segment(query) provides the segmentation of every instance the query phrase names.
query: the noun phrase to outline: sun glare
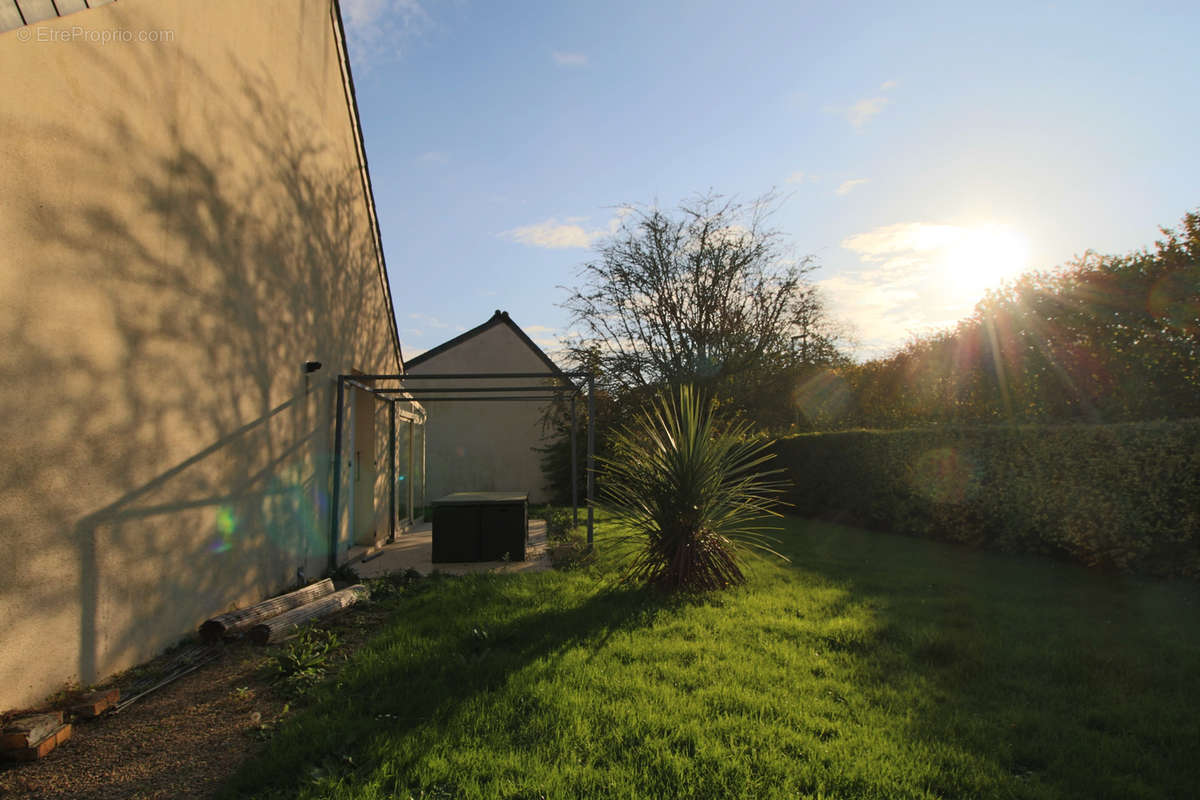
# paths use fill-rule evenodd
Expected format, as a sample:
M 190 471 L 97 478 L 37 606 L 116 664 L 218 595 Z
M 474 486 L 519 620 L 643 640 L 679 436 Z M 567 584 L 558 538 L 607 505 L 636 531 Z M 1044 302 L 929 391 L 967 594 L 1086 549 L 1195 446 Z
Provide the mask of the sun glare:
M 981 299 L 986 290 L 999 287 L 1004 280 L 1014 278 L 1029 269 L 1029 244 L 1025 236 L 1005 225 L 987 224 L 958 229 L 945 247 L 943 269 L 952 286 L 959 292 L 972 295 L 973 300 Z

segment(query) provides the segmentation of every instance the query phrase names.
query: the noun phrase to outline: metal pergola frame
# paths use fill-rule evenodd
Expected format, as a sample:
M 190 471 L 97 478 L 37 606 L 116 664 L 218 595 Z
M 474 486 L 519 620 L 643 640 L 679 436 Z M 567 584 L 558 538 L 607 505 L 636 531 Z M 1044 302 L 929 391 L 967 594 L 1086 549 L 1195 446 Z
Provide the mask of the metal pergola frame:
M 337 568 L 342 446 L 344 437 L 345 395 L 347 386 L 369 393 L 389 404 L 389 493 L 390 503 L 389 526 L 390 539 L 394 540 L 396 519 L 396 403 L 532 401 L 543 402 L 560 399 L 568 390 L 571 416 L 571 496 L 574 525 L 579 525 L 579 512 L 576 400 L 583 390 L 572 378 L 580 378 L 587 391 L 586 491 L 587 511 L 587 543 L 590 548 L 594 540 L 595 381 L 593 372 L 579 370 L 559 373 L 481 373 L 408 375 L 400 374 L 338 374 L 337 384 L 333 479 L 330 516 L 330 571 Z M 535 380 L 544 381 L 538 385 L 443 387 L 404 387 L 404 381 Z M 397 386 L 381 387 L 370 384 L 381 381 L 397 382 Z M 420 417 L 399 412 L 412 421 Z M 545 386 L 547 380 L 556 382 L 558 386 Z

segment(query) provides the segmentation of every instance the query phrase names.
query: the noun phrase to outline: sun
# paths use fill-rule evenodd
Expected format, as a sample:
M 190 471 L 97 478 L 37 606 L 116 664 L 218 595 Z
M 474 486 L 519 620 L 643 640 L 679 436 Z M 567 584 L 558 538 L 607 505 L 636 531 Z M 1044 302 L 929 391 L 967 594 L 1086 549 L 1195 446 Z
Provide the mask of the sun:
M 974 300 L 981 299 L 986 290 L 997 288 L 1007 279 L 1015 278 L 1029 269 L 1030 256 L 1028 238 L 1007 225 L 988 223 L 979 225 L 958 228 L 945 244 L 942 268 L 948 281 L 957 293 L 968 295 Z

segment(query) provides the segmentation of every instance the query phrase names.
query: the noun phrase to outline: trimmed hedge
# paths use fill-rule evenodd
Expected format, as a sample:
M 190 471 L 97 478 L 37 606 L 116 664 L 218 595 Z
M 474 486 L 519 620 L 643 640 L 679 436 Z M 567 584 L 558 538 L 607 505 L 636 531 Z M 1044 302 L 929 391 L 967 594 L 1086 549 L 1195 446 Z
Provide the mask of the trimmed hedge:
M 804 434 L 779 440 L 773 446 L 777 466 L 786 469 L 794 485 L 788 498 L 799 515 L 843 520 L 866 527 L 957 542 L 1003 551 L 1055 555 L 1093 566 L 1163 576 L 1200 577 L 1200 420 L 1100 425 L 976 427 Z

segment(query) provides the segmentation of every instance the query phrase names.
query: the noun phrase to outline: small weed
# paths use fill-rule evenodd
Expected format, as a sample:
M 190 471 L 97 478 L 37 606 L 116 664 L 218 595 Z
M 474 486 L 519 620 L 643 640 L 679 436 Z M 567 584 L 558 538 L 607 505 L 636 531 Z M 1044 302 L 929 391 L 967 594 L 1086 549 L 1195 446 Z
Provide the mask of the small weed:
M 46 698 L 41 705 L 48 708 L 56 708 L 70 705 L 76 701 L 84 692 L 84 688 L 76 682 L 70 681 L 57 691 Z
M 413 569 L 409 569 L 402 573 L 393 573 L 365 581 L 371 600 L 375 602 L 392 599 L 421 590 L 423 578 L 420 572 Z
M 390 575 L 364 581 L 368 589 L 370 600 L 376 602 L 387 600 L 401 595 L 404 590 L 403 584 L 394 580 Z
M 591 563 L 594 559 L 594 552 L 588 548 L 581 536 L 577 538 L 566 540 L 553 546 L 550 552 L 551 561 L 555 568 L 561 570 L 570 570 Z
M 252 734 L 257 741 L 267 741 L 272 737 L 287 715 L 290 710 L 290 704 L 285 704 L 279 714 L 274 720 L 263 722 L 261 713 L 256 711 L 251 713 L 250 717 L 253 725 Z
M 574 525 L 574 514 L 569 508 L 548 508 L 545 513 L 548 539 L 553 542 L 563 542 L 571 540 L 577 526 Z
M 319 628 L 309 627 L 301 630 L 297 637 L 287 644 L 274 656 L 273 665 L 277 680 L 291 693 L 297 696 L 302 695 L 321 682 L 328 668 L 330 655 L 342 642 L 334 632 Z
M 352 584 L 360 582 L 359 577 L 349 562 L 340 565 L 329 573 L 329 577 L 335 584 L 348 583 Z
M 582 526 L 574 525 L 574 514 L 570 508 L 554 507 L 546 507 L 541 513 L 546 520 L 547 532 L 547 539 L 550 544 L 550 555 L 553 565 L 558 569 L 570 569 L 588 561 L 592 551 L 586 544 Z
M 230 692 L 230 696 L 239 701 L 245 702 L 253 699 L 255 695 L 254 690 L 245 686 L 237 687 Z

